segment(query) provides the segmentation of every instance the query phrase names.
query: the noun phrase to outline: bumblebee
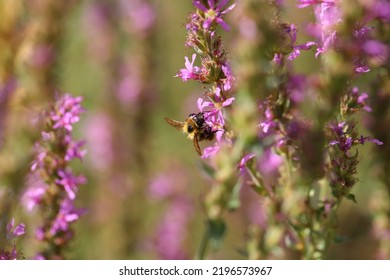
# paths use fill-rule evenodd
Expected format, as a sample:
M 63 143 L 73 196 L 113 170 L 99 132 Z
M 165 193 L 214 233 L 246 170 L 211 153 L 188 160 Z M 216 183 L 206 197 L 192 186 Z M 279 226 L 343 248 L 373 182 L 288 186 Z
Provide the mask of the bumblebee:
M 190 114 L 184 122 L 173 120 L 169 118 L 165 117 L 165 121 L 170 125 L 188 135 L 188 138 L 192 140 L 196 151 L 201 157 L 202 153 L 198 143 L 204 140 L 213 141 L 215 134 L 215 132 L 205 121 L 203 112 L 198 112 L 200 113 L 194 114 L 195 113 Z

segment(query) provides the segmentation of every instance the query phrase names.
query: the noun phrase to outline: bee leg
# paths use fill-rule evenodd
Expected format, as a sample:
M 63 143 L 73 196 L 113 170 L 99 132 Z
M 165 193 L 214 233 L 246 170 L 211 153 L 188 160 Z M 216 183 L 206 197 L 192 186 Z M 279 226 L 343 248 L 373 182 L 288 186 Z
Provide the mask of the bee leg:
M 195 149 L 200 156 L 202 155 L 202 151 L 201 150 L 198 142 L 198 138 L 195 136 L 193 140 L 194 145 Z

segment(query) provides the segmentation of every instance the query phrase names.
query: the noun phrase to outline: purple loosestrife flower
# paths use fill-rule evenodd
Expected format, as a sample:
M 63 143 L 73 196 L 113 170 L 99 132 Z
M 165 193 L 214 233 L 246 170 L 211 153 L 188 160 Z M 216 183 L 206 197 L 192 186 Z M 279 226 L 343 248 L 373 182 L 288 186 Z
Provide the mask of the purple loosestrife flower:
M 64 188 L 70 200 L 74 200 L 76 198 L 76 194 L 78 190 L 78 186 L 81 184 L 85 184 L 87 182 L 86 181 L 85 177 L 81 176 L 76 176 L 69 170 L 63 170 L 59 169 L 57 173 L 60 179 L 56 179 L 56 183 Z
M 357 106 L 361 107 L 363 111 L 370 112 L 372 111 L 371 107 L 369 107 L 366 103 L 366 99 L 368 98 L 368 94 L 364 92 L 360 94 L 359 95 L 359 91 L 357 87 L 354 87 L 352 90 L 352 98 L 355 99 L 356 99 Z
M 354 196 L 350 192 L 357 179 L 355 177 L 357 166 L 359 162 L 358 157 L 358 153 L 352 154 L 351 149 L 357 145 L 362 145 L 366 142 L 371 142 L 380 145 L 384 144 L 380 141 L 371 137 L 358 136 L 356 129 L 356 123 L 352 121 L 345 121 L 341 122 L 328 124 L 328 130 L 330 133 L 329 138 L 332 139 L 329 143 L 328 148 L 329 161 L 327 169 L 327 175 L 330 186 L 331 187 L 333 196 L 338 200 L 345 197 L 354 201 L 355 200 Z
M 124 15 L 122 17 L 126 19 L 125 23 L 125 27 L 131 32 L 136 32 L 140 34 L 148 35 L 149 30 L 154 26 L 156 18 L 155 12 L 153 8 L 150 4 L 145 1 L 139 0 L 134 0 L 130 1 L 126 0 L 120 0 L 119 3 L 120 8 L 120 12 Z
M 277 65 L 280 65 L 280 67 L 283 63 L 283 54 L 279 53 L 275 53 L 272 61 Z
M 376 2 L 374 3 L 369 2 L 371 1 L 367 1 L 368 8 L 370 8 L 373 15 L 374 16 L 384 20 L 388 22 L 390 22 L 390 2 L 387 0 L 378 0 L 373 2 Z
M 37 175 L 38 174 L 29 174 L 27 178 L 27 185 L 28 187 L 22 196 L 22 203 L 28 212 L 30 212 L 37 206 L 41 205 L 43 197 L 46 192 L 48 187 Z
M 231 29 L 223 19 L 224 15 L 226 14 L 234 8 L 236 4 L 234 4 L 230 6 L 226 9 L 222 11 L 223 7 L 230 1 L 228 0 L 222 0 L 218 1 L 214 0 L 209 0 L 207 1 L 208 7 L 207 7 L 203 4 L 201 0 L 193 0 L 193 5 L 198 9 L 203 12 L 205 17 L 203 23 L 203 27 L 205 30 L 209 30 L 213 24 L 214 23 L 221 25 L 221 27 L 227 31 Z
M 216 88 L 214 95 L 214 100 L 210 101 L 204 101 L 203 98 L 198 98 L 197 104 L 199 111 L 204 112 L 205 120 L 214 130 L 219 130 L 216 132 L 217 136 L 217 139 L 219 142 L 224 131 L 225 120 L 222 112 L 222 108 L 230 106 L 234 102 L 235 98 L 233 97 L 226 99 L 221 95 L 221 88 Z
M 69 94 L 65 94 L 59 101 L 56 105 L 56 110 L 51 112 L 51 119 L 55 122 L 53 126 L 54 129 L 60 128 L 64 128 L 69 131 L 72 131 L 72 125 L 79 121 L 79 115 L 85 111 L 83 107 L 80 104 L 83 98 L 79 97 L 74 98 Z
M 341 114 L 345 117 L 351 115 L 356 112 L 363 110 L 363 111 L 370 112 L 372 111 L 371 107 L 367 104 L 368 95 L 365 91 L 360 93 L 358 87 L 353 87 L 353 88 L 349 90 L 347 94 L 343 97 L 341 104 Z
M 283 158 L 279 155 L 274 152 L 272 148 L 267 148 L 263 153 L 259 160 L 258 165 L 259 170 L 266 181 L 269 181 L 274 178 L 278 177 L 279 172 L 279 168 L 283 163 Z
M 359 73 L 365 73 L 370 71 L 370 68 L 366 65 L 369 63 L 375 66 L 379 66 L 384 65 L 387 61 L 389 53 L 389 47 L 385 44 L 373 38 L 374 32 L 374 28 L 365 26 L 354 31 L 354 41 L 348 51 L 357 54 L 353 57 L 353 61 L 355 66 L 355 71 Z
M 314 10 L 317 22 L 317 24 L 314 30 L 315 34 L 314 34 L 320 41 L 318 48 L 317 47 L 316 57 L 325 51 L 335 43 L 336 37 L 336 27 L 341 21 L 341 12 L 338 6 L 338 0 L 330 0 L 326 1 L 298 1 L 302 4 L 297 5 L 300 9 L 314 4 Z
M 215 157 L 218 152 L 219 152 L 220 148 L 221 147 L 217 144 L 210 146 L 205 148 L 201 157 L 203 159 L 211 158 Z
M 332 3 L 335 1 L 333 0 L 298 0 L 299 4 L 297 4 L 298 9 L 299 8 L 303 8 L 307 7 L 311 5 L 317 5 L 323 3 Z
M 196 54 L 193 54 L 192 57 L 192 59 L 191 63 L 186 55 L 185 60 L 185 69 L 180 69 L 178 74 L 174 77 L 181 77 L 184 82 L 190 80 L 200 80 L 200 73 L 201 71 L 199 67 L 193 65 L 196 58 Z
M 87 151 L 81 148 L 85 145 L 86 141 L 74 141 L 70 135 L 66 135 L 64 141 L 66 142 L 67 146 L 66 154 L 64 159 L 67 161 L 70 161 L 77 158 L 77 159 L 82 160 L 82 158 L 86 155 Z
M 0 250 L 0 260 L 12 260 L 21 259 L 22 257 L 18 251 L 16 249 L 16 241 L 15 239 L 25 234 L 25 225 L 22 223 L 15 226 L 15 222 L 13 217 L 10 222 L 7 224 L 5 236 L 5 240 L 7 244 L 2 244 L 2 246 L 3 250 Z
M 354 131 L 355 125 L 357 124 L 344 122 L 340 122 L 338 123 L 334 123 L 329 125 L 330 130 L 332 131 L 335 139 L 329 142 L 329 146 L 337 145 L 342 152 L 347 155 L 350 155 L 350 151 L 353 146 L 359 144 L 363 145 L 366 142 L 371 142 L 378 145 L 383 145 L 383 142 L 377 139 L 370 137 L 360 136 L 358 137 Z
M 270 106 L 270 102 L 265 102 L 261 105 L 260 106 L 260 110 L 262 111 L 263 117 L 259 124 L 259 126 L 261 129 L 261 131 L 264 136 L 269 134 L 273 131 L 271 130 L 278 127 L 278 124 L 274 117 L 274 115 Z
M 223 72 L 225 76 L 226 77 L 222 79 L 222 88 L 225 92 L 229 91 L 232 87 L 232 84 L 234 80 L 234 78 L 232 74 L 230 65 L 226 62 L 225 63 L 222 67 L 221 66 Z
M 295 25 L 291 24 L 292 25 L 288 25 L 285 27 L 285 31 L 288 35 L 290 39 L 290 44 L 292 48 L 291 52 L 287 58 L 289 60 L 293 60 L 297 58 L 300 54 L 301 49 L 302 50 L 307 50 L 312 49 L 310 48 L 316 45 L 316 43 L 314 42 L 308 42 L 304 44 L 298 45 L 296 45 L 297 33 L 297 29 Z M 281 63 L 276 63 L 279 64 Z
M 61 204 L 60 209 L 54 221 L 53 220 L 52 226 L 50 230 L 50 232 L 53 236 L 60 232 L 65 232 L 69 230 L 69 225 L 74 222 L 78 220 L 81 215 L 85 213 L 85 210 L 81 209 L 76 209 L 74 206 L 72 201 L 67 199 L 64 199 Z
M 20 236 L 25 234 L 25 225 L 22 223 L 15 226 L 15 223 L 14 218 L 12 218 L 10 223 L 7 226 L 7 238 L 9 239 L 13 239 Z

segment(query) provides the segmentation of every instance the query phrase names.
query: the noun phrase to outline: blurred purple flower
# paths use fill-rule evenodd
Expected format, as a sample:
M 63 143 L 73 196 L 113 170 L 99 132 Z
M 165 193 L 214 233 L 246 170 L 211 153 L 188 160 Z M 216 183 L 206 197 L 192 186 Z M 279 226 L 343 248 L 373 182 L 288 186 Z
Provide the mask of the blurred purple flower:
M 88 120 L 86 130 L 86 136 L 89 149 L 89 156 L 91 160 L 91 164 L 96 168 L 100 170 L 104 170 L 114 162 L 113 142 L 113 126 L 112 122 L 108 116 L 102 113 L 93 116 Z
M 11 240 L 15 238 L 25 234 L 25 225 L 22 223 L 15 226 L 15 222 L 13 217 L 10 222 L 7 225 L 7 239 Z
M 373 4 L 372 1 L 368 1 L 367 5 L 374 17 L 377 17 L 385 20 L 388 22 L 390 22 L 390 2 L 387 0 L 375 0 Z
M 306 7 L 310 5 L 314 5 L 314 10 L 316 18 L 317 24 L 316 28 L 314 29 L 315 35 L 322 42 L 317 47 L 316 57 L 325 51 L 335 43 L 336 39 L 336 26 L 341 22 L 342 18 L 341 19 L 342 14 L 338 5 L 338 0 L 309 1 L 301 0 L 298 6 L 300 8 Z
M 74 141 L 70 135 L 66 135 L 65 138 L 66 145 L 67 147 L 66 154 L 64 159 L 67 161 L 70 161 L 76 158 L 80 159 L 80 160 L 84 157 L 87 152 L 86 150 L 81 149 L 81 147 L 85 145 L 85 141 Z
M 291 74 L 288 80 L 286 89 L 292 101 L 296 102 L 294 103 L 299 103 L 303 101 L 305 97 L 305 94 L 307 86 L 307 76 L 303 75 L 293 74 Z
M 275 53 L 272 61 L 277 65 L 280 65 L 281 66 L 283 62 L 283 54 L 279 53 Z
M 389 46 L 379 41 L 375 40 L 367 40 L 363 45 L 363 51 L 369 56 L 373 58 L 381 64 L 386 64 L 389 56 Z
M 55 111 L 51 112 L 51 118 L 54 122 L 53 129 L 64 128 L 68 131 L 72 131 L 72 127 L 73 123 L 79 122 L 79 115 L 86 110 L 80 104 L 83 98 L 81 96 L 77 97 L 74 97 L 69 94 L 65 94 L 57 101 Z
M 357 87 L 353 87 L 351 91 L 351 93 L 352 97 L 357 104 L 358 105 L 365 111 L 367 112 L 371 112 L 372 111 L 371 107 L 367 105 L 366 101 L 368 97 L 368 94 L 365 92 L 359 93 L 359 89 Z
M 42 254 L 38 254 L 36 255 L 35 255 L 33 259 L 36 260 L 46 260 L 44 256 Z
M 64 187 L 65 190 L 70 200 L 74 200 L 76 197 L 76 193 L 78 190 L 79 185 L 87 183 L 86 182 L 86 178 L 82 176 L 76 176 L 69 170 L 58 170 L 58 176 L 61 178 L 57 179 L 56 178 L 56 183 Z
M 16 249 L 16 247 L 14 239 L 21 236 L 25 234 L 25 225 L 22 223 L 16 226 L 15 227 L 14 218 L 12 218 L 10 222 L 7 224 L 6 231 L 6 240 L 8 244 L 2 244 L 2 250 L 0 250 L 0 260 L 15 260 L 20 258 L 20 257 Z
M 117 93 L 119 100 L 125 104 L 132 105 L 136 104 L 136 102 L 141 94 L 142 88 L 142 82 L 140 62 L 137 58 L 133 58 L 131 64 L 127 64 L 123 65 L 120 74 L 121 77 L 117 87 Z
M 234 8 L 236 4 L 233 4 L 224 10 L 222 11 L 223 7 L 230 1 L 228 0 L 222 0 L 218 1 L 212 0 L 208 0 L 208 7 L 202 4 L 203 3 L 199 0 L 193 0 L 193 5 L 198 9 L 204 12 L 206 17 L 205 21 L 203 23 L 203 28 L 207 30 L 208 30 L 214 21 L 227 31 L 231 29 L 223 19 L 224 15 L 229 12 Z
M 149 185 L 148 192 L 150 197 L 154 199 L 159 199 L 159 200 L 167 198 L 172 195 L 174 188 L 175 181 L 173 176 L 170 175 L 172 174 L 161 174 L 154 178 Z
M 43 241 L 45 238 L 45 232 L 43 228 L 42 227 L 38 227 L 35 231 L 35 238 L 39 241 Z
M 216 144 L 215 145 L 207 147 L 204 150 L 201 157 L 202 159 L 211 158 L 215 157 L 215 156 L 218 152 L 220 150 L 220 146 Z
M 251 159 L 256 156 L 255 155 L 254 153 L 250 153 L 246 155 L 240 160 L 240 161 L 238 165 L 238 167 L 240 171 L 241 175 L 243 173 L 246 167 L 246 163 Z
M 268 180 L 272 178 L 273 178 L 279 174 L 279 168 L 282 164 L 283 162 L 283 158 L 277 154 L 271 149 L 273 148 L 268 148 L 264 150 L 264 151 L 258 162 L 259 166 L 259 170 L 264 177 Z
M 66 199 L 64 200 L 63 200 L 60 206 L 60 209 L 56 217 L 50 230 L 50 234 L 54 235 L 61 231 L 68 231 L 69 225 L 74 222 L 78 220 L 81 215 L 86 211 L 82 209 L 75 209 L 73 204 L 71 200 Z
M 187 259 L 188 257 L 185 248 L 187 247 L 184 242 L 188 234 L 188 224 L 191 218 L 192 210 L 192 206 L 189 200 L 184 197 L 177 197 L 172 203 L 162 218 L 160 223 L 157 228 L 157 232 L 155 244 L 157 252 L 160 258 L 169 260 L 182 259 Z
M 259 126 L 261 129 L 263 134 L 266 135 L 270 133 L 271 129 L 277 127 L 277 123 L 274 121 L 274 117 L 271 108 L 268 107 L 264 108 L 264 104 L 260 106 L 261 109 L 265 109 L 264 112 L 264 119 L 260 121 Z
M 254 40 L 257 38 L 258 30 L 255 21 L 249 17 L 243 17 L 237 22 L 239 29 L 240 32 L 243 37 L 249 40 Z
M 40 68 L 44 68 L 50 66 L 54 59 L 54 51 L 52 46 L 42 44 L 34 47 L 34 51 L 32 52 L 32 56 L 30 59 L 30 63 L 35 67 Z
M 263 201 L 255 200 L 257 201 L 252 201 L 249 206 L 247 212 L 247 214 L 251 223 L 257 225 L 262 229 L 266 229 L 268 224 L 268 219 L 266 209 L 262 202 Z
M 119 5 L 121 13 L 125 20 L 126 26 L 130 31 L 135 31 L 139 33 L 146 33 L 153 27 L 155 23 L 156 15 L 155 11 L 151 4 L 144 0 L 134 0 L 130 1 L 126 0 L 120 0 Z
M 369 67 L 364 65 L 360 65 L 362 66 L 356 66 L 355 71 L 358 73 L 366 73 L 370 71 Z
M 110 55 L 111 50 L 113 46 L 114 36 L 112 29 L 109 22 L 109 8 L 101 2 L 92 2 L 86 6 L 83 17 L 83 22 L 85 33 L 88 39 L 87 41 L 88 45 L 88 53 L 93 55 L 94 59 L 101 61 L 107 61 Z
M 22 197 L 21 202 L 22 200 L 22 205 L 25 207 L 28 212 L 31 212 L 34 208 L 36 206 L 41 204 L 43 195 L 44 195 L 47 190 L 47 185 L 35 174 L 30 174 L 27 178 L 27 188 Z
M 325 1 L 321 0 L 298 0 L 299 4 L 297 4 L 298 9 L 299 8 L 303 8 L 307 7 L 311 5 L 315 5 L 320 4 Z
M 289 55 L 287 59 L 289 60 L 293 60 L 297 58 L 300 54 L 300 50 L 307 50 L 311 49 L 311 47 L 316 45 L 316 43 L 314 42 L 308 42 L 304 44 L 298 45 L 296 45 L 297 33 L 297 29 L 295 25 L 293 24 L 290 25 L 285 28 L 285 30 L 290 38 L 290 43 L 293 49 L 291 53 Z

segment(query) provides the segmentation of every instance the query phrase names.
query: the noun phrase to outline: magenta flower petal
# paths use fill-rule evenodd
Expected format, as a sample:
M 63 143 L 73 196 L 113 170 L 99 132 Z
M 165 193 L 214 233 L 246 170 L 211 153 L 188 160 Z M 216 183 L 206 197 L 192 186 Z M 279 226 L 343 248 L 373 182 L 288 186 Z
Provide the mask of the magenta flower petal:
M 234 102 L 235 98 L 234 97 L 230 97 L 232 98 L 229 98 L 221 104 L 223 105 L 221 106 L 226 107 L 230 105 Z
M 238 165 L 238 167 L 240 170 L 244 169 L 247 162 L 254 157 L 255 157 L 255 154 L 254 153 L 250 153 L 246 155 L 240 160 L 240 161 Z
M 219 145 L 213 145 L 215 146 L 211 146 L 204 149 L 203 153 L 201 158 L 204 159 L 209 158 L 213 158 L 217 154 L 220 149 Z
M 230 27 L 224 20 L 220 18 L 216 18 L 216 22 L 226 31 L 230 31 Z
M 193 0 L 193 5 L 198 9 L 204 12 L 207 12 L 208 10 L 201 2 L 200 0 Z
M 21 224 L 17 225 L 13 232 L 13 234 L 17 237 L 22 235 L 25 234 L 25 226 L 22 222 Z

